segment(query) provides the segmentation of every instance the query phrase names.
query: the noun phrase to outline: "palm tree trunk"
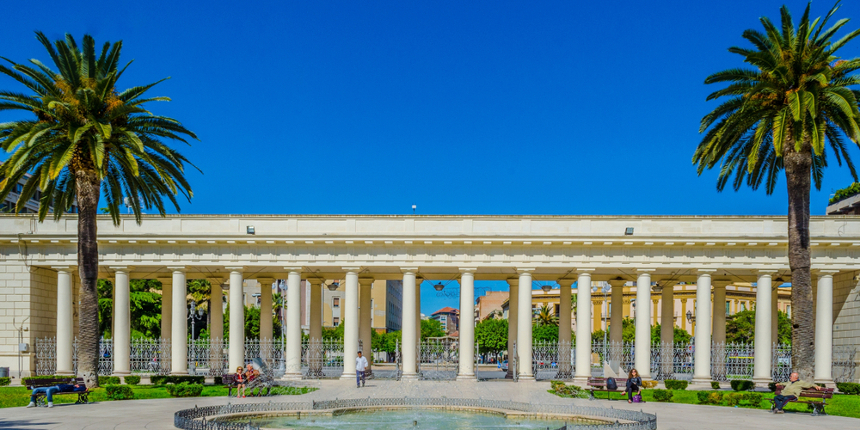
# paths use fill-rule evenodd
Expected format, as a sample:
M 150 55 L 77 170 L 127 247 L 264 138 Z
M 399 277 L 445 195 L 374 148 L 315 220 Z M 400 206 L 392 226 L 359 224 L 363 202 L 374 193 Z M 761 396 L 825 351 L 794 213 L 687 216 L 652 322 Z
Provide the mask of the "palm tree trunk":
M 811 263 L 809 222 L 810 216 L 811 154 L 807 152 L 798 153 L 794 151 L 793 144 L 787 141 L 785 144 L 788 150 L 784 158 L 785 172 L 787 181 L 788 199 L 788 254 L 792 280 L 792 367 L 799 375 L 801 380 L 813 381 L 814 360 L 813 298 L 811 282 Z
M 96 214 L 100 191 L 100 183 L 95 172 L 80 168 L 76 173 L 77 202 L 79 207 L 78 226 L 78 263 L 81 286 L 79 323 L 78 372 L 84 379 L 86 386 L 92 388 L 98 386 L 99 339 L 98 304 L 97 282 L 98 278 L 98 252 Z

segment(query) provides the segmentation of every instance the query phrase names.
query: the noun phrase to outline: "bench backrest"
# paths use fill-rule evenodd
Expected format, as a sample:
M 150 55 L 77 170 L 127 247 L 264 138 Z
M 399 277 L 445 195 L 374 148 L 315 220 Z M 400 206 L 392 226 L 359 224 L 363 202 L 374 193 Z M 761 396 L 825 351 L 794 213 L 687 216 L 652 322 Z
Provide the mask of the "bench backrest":
M 799 397 L 816 398 L 831 399 L 835 390 L 834 388 L 826 388 L 820 391 L 812 389 L 813 390 L 803 390 Z M 775 395 L 780 395 L 785 386 L 781 384 L 776 384 Z
M 83 385 L 83 378 L 68 377 L 70 378 L 61 378 L 41 379 L 29 380 L 28 387 L 29 388 L 51 387 L 60 384 L 79 384 Z
M 595 378 L 594 377 L 588 379 L 588 384 L 594 384 L 605 385 L 606 381 L 608 378 L 599 377 Z M 622 386 L 626 384 L 626 378 L 615 378 L 616 382 L 618 386 Z
M 235 382 L 235 376 L 234 374 L 230 374 L 228 375 L 223 375 L 222 378 L 222 383 L 226 385 L 233 385 Z

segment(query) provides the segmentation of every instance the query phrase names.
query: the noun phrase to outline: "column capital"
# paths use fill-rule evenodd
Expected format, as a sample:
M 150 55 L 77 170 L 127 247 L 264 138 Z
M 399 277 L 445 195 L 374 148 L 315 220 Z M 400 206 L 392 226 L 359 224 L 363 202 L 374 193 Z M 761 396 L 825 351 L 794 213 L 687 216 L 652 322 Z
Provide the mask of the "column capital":
M 51 269 L 59 271 L 66 271 L 66 272 L 74 270 L 74 267 L 68 266 L 51 266 Z
M 273 283 L 275 279 L 274 277 L 269 276 L 267 277 L 259 277 L 257 278 L 257 282 L 262 285 L 269 284 Z
M 644 274 L 650 275 L 651 273 L 656 271 L 656 269 L 650 268 L 639 268 L 635 269 L 635 271 L 636 273 L 642 275 L 646 275 Z
M 297 272 L 301 273 L 303 269 L 303 267 L 299 266 L 287 266 L 283 269 L 291 272 Z
M 362 285 L 366 285 L 371 284 L 374 282 L 374 278 L 370 277 L 360 277 L 359 280 L 359 284 Z
M 701 269 L 696 269 L 696 272 L 701 276 L 710 276 L 712 272 L 713 273 L 717 271 L 719 269 L 713 268 L 699 268 Z
M 419 269 L 418 267 L 400 267 L 401 273 L 406 274 L 408 273 L 417 274 L 417 273 Z
M 611 287 L 622 286 L 629 281 L 622 279 L 614 279 L 608 281 Z
M 536 268 L 532 267 L 521 267 L 523 268 L 518 267 L 517 269 L 516 267 L 516 272 L 521 275 L 524 274 L 530 274 L 530 272 L 532 272 L 536 270 Z
M 518 286 L 519 282 L 519 279 L 517 278 L 509 278 L 505 280 L 509 285 L 510 286 Z
M 778 269 L 760 269 L 756 271 L 759 275 L 764 276 L 771 276 L 774 274 L 778 273 Z
M 319 286 L 325 283 L 325 279 L 323 278 L 306 278 L 305 280 L 312 286 Z
M 244 266 L 224 266 L 225 270 L 227 270 L 231 272 L 242 272 L 246 269 L 245 268 Z
M 167 269 L 171 270 L 172 273 L 180 272 L 184 273 L 186 271 L 186 267 L 184 266 L 167 266 Z
M 131 269 L 131 267 L 125 266 L 109 266 L 108 268 L 111 270 L 125 272 L 129 272 Z
M 840 271 L 841 270 L 829 269 L 813 269 L 812 272 L 819 276 L 832 276 L 839 273 Z
M 570 288 L 576 281 L 576 279 L 564 278 L 556 280 L 561 287 L 565 287 Z
M 589 275 L 596 270 L 595 268 L 580 268 L 575 270 L 572 272 L 578 274 L 576 275 L 587 274 Z
M 477 270 L 477 268 L 459 268 L 459 270 L 461 274 L 468 273 L 474 274 Z

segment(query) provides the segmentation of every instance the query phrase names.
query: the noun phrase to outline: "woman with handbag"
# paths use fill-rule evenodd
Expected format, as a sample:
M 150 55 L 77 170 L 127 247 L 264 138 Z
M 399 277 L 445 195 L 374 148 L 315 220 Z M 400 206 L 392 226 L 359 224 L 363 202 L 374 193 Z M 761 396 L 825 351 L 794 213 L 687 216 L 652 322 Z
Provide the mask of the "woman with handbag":
M 639 400 L 641 403 L 641 397 L 640 390 L 642 386 L 642 381 L 638 372 L 635 368 L 630 370 L 626 383 L 626 390 L 628 397 L 628 403 L 633 403 L 634 395 L 639 396 Z

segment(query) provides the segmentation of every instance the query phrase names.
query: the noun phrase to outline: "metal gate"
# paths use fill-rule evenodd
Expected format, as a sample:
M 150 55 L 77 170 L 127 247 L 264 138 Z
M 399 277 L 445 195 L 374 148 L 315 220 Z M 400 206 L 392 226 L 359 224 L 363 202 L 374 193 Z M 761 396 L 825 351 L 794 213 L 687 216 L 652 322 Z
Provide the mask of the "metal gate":
M 344 358 L 344 345 L 341 340 L 329 339 L 321 340 L 317 339 L 304 340 L 302 346 L 302 375 L 303 379 L 339 378 L 343 374 Z
M 558 375 L 559 351 L 559 342 L 555 341 L 534 341 L 532 347 L 532 366 L 533 374 L 536 380 L 545 380 L 556 379 Z
M 419 377 L 423 380 L 455 380 L 459 369 L 459 342 L 455 339 L 444 338 L 442 339 L 426 339 L 420 342 L 418 359 L 419 367 Z

